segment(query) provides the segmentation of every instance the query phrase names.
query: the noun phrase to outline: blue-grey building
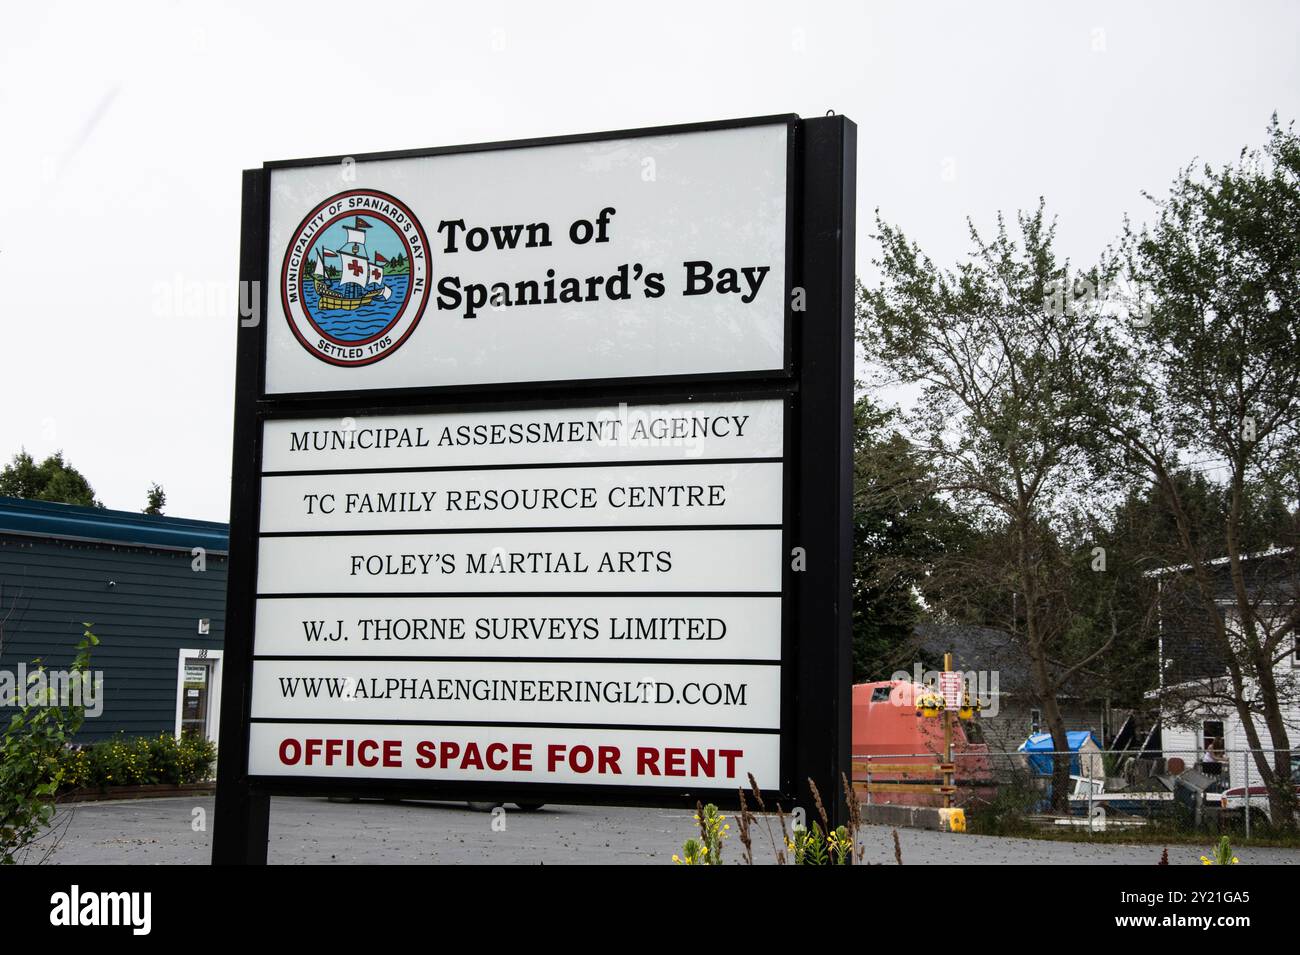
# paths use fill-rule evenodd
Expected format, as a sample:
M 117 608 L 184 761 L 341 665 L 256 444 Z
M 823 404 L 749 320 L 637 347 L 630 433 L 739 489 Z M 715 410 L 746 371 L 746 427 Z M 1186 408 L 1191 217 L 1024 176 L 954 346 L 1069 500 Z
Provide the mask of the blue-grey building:
M 102 713 L 87 720 L 78 739 L 89 742 L 124 732 L 133 736 L 192 730 L 217 740 L 229 534 L 226 524 L 87 507 L 0 497 L 0 673 L 15 674 L 38 657 L 49 670 L 66 669 L 87 621 L 101 642 L 93 652 L 92 669 L 102 675 Z

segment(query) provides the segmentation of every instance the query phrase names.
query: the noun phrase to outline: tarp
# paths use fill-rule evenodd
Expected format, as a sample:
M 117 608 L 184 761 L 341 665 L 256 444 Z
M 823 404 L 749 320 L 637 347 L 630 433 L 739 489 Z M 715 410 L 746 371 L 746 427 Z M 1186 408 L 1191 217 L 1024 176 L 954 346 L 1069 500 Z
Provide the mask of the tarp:
M 1051 776 L 1053 771 L 1053 759 L 1050 754 L 1056 750 L 1051 733 L 1038 733 L 1032 735 L 1019 747 L 1019 751 L 1026 753 L 1030 769 L 1036 776 Z M 1100 748 L 1091 731 L 1067 731 L 1068 748 L 1072 752 L 1070 771 L 1071 775 L 1081 775 L 1078 754 L 1081 748 L 1091 740 L 1092 748 Z

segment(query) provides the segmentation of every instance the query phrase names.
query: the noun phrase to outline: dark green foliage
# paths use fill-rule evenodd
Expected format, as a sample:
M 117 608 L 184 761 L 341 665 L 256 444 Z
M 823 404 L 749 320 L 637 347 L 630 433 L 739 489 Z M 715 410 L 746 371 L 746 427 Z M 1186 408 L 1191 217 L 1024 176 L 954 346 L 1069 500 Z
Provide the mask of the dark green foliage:
M 858 339 L 880 382 L 908 385 L 917 391 L 915 407 L 907 419 L 908 437 L 922 449 L 935 476 L 935 487 L 979 534 L 958 552 L 946 551 L 934 567 L 933 608 L 957 620 L 994 612 L 1024 654 L 1034 693 L 1059 750 L 1066 750 L 1066 729 L 1058 701 L 1060 690 L 1104 652 L 1110 642 L 1084 643 L 1071 604 L 1070 570 L 1079 541 L 1072 536 L 1083 504 L 1098 482 L 1088 466 L 1093 430 L 1088 426 L 1086 393 L 1080 386 L 1081 369 L 1095 347 L 1099 312 L 1095 290 L 1110 284 L 1110 264 L 1079 273 L 1056 254 L 1055 226 L 1042 205 L 1018 215 L 1013 225 L 1000 215 L 990 238 L 970 223 L 971 256 L 952 268 L 941 268 L 898 228 L 877 216 L 879 285 L 861 290 Z M 1068 763 L 1057 759 L 1055 792 L 1063 802 L 1068 782 Z
M 12 462 L 0 470 L 0 495 L 34 500 L 100 507 L 104 506 L 95 499 L 93 488 L 82 474 L 64 460 L 62 452 L 56 452 L 37 465 L 29 453 L 23 450 L 14 455 Z
M 172 733 L 162 733 L 157 736 L 128 738 L 124 735 L 75 750 L 67 750 L 62 757 L 62 789 L 101 789 L 118 786 L 149 785 L 180 785 L 200 782 L 209 778 L 216 759 L 216 747 L 209 739 L 195 734 L 187 734 L 178 739 Z
M 19 706 L 0 737 L 0 864 L 10 864 L 50 826 L 54 812 L 54 796 L 64 782 L 62 760 L 72 739 L 84 721 L 84 707 L 70 700 L 60 700 L 54 688 L 46 689 L 45 699 Z M 88 679 L 90 655 L 98 641 L 87 623 L 70 671 Z
M 142 512 L 146 514 L 157 515 L 163 514 L 166 503 L 166 495 L 164 489 L 158 483 L 152 483 L 147 496 L 147 503 L 146 507 Z
M 1294 508 L 1300 486 L 1300 137 L 1273 118 L 1263 150 L 1243 150 L 1237 162 L 1219 169 L 1188 167 L 1179 173 L 1167 195 L 1157 200 L 1153 225 L 1125 234 L 1124 253 L 1147 307 L 1122 314 L 1106 327 L 1106 342 L 1085 382 L 1101 455 L 1133 481 L 1134 490 L 1154 486 L 1170 548 L 1167 564 L 1182 568 L 1167 579 L 1183 592 L 1184 627 L 1204 632 L 1215 645 L 1230 685 L 1226 701 L 1238 712 L 1251 749 L 1272 749 L 1274 756 L 1255 760 L 1276 818 L 1289 820 L 1296 809 L 1289 762 L 1293 741 L 1285 719 L 1295 690 L 1276 674 L 1277 663 L 1294 652 L 1300 585 Z M 1259 551 L 1278 545 L 1292 549 L 1267 559 L 1273 579 L 1262 590 L 1253 575 Z M 1187 473 L 1203 468 L 1206 479 Z
M 922 610 L 918 595 L 928 587 L 927 578 L 934 563 L 969 534 L 969 529 L 936 493 L 933 475 L 925 460 L 900 432 L 898 412 L 879 408 L 863 396 L 855 404 L 853 521 L 854 551 L 853 661 L 855 682 L 883 679 L 913 662 L 902 654 Z

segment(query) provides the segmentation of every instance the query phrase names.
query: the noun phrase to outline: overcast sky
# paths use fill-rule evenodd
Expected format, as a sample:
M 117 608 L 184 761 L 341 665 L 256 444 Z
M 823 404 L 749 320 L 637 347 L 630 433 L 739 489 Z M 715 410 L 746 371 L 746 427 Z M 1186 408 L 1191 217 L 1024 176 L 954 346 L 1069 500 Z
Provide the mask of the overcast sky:
M 0 282 L 5 290 L 0 456 L 25 447 L 38 458 L 61 447 L 109 507 L 140 510 L 151 480 L 165 486 L 170 514 L 225 521 L 228 515 L 240 170 L 273 159 L 509 139 L 786 112 L 812 117 L 833 109 L 859 123 L 859 271 L 870 273 L 872 210 L 910 231 L 941 262 L 966 252 L 965 222 L 1048 200 L 1066 253 L 1084 262 L 1115 237 L 1126 212 L 1141 220 L 1149 208 L 1140 191 L 1163 191 L 1178 168 L 1195 158 L 1226 163 L 1243 145 L 1260 143 L 1273 110 L 1285 121 L 1300 116 L 1300 3 L 707 3 L 263 3 L 8 4 L 0 37 L 0 182 Z

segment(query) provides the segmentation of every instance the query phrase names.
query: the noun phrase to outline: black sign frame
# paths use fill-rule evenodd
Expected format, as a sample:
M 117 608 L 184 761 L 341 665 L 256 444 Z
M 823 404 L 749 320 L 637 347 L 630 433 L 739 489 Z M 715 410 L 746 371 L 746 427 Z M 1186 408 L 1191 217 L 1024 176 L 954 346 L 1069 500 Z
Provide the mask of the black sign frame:
M 834 825 L 843 819 L 846 805 L 841 781 L 849 774 L 851 687 L 851 534 L 856 126 L 842 115 L 807 119 L 785 115 L 495 143 L 271 163 L 243 174 L 240 289 L 261 289 L 257 323 L 242 320 L 238 330 L 231 496 L 230 557 L 212 862 L 264 864 L 267 858 L 270 796 L 364 795 L 373 797 L 692 807 L 698 799 L 735 805 L 735 791 L 702 788 L 249 776 L 248 765 L 262 465 L 262 423 L 269 419 L 652 403 L 776 398 L 784 400 L 782 650 L 780 788 L 763 794 L 787 807 L 809 804 L 808 779 L 815 781 Z M 708 131 L 785 122 L 788 130 L 785 367 L 771 371 L 296 394 L 265 394 L 270 170 L 281 167 L 423 156 Z M 790 308 L 795 288 L 804 291 L 803 312 Z M 795 553 L 803 553 L 803 569 L 795 570 Z

